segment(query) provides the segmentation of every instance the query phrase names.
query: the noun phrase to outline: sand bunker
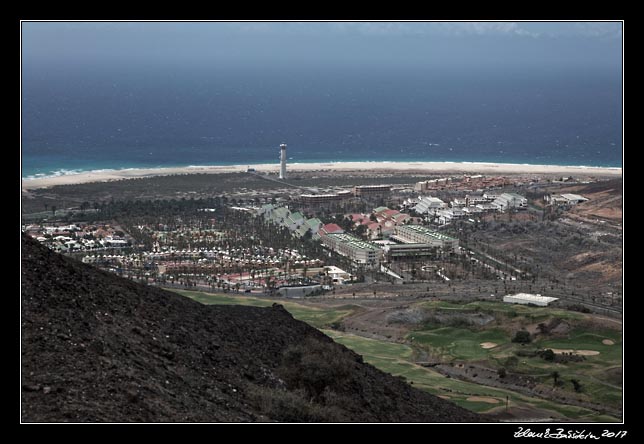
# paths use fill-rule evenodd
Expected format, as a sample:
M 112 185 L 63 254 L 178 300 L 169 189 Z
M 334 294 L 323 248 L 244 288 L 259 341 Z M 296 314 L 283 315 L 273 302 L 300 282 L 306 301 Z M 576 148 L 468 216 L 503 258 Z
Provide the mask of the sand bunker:
M 564 349 L 552 349 L 553 352 L 557 354 L 568 353 L 570 353 L 585 356 L 590 356 L 599 355 L 600 353 L 601 352 L 590 350 L 584 350 Z
M 469 397 L 465 400 L 475 402 L 482 402 L 492 404 L 498 404 L 500 401 L 498 399 L 490 397 L 486 397 L 472 396 L 473 397 Z
M 498 344 L 491 342 L 483 342 L 485 343 L 481 343 L 480 346 L 485 349 L 489 349 L 497 346 Z
M 601 342 L 605 345 L 614 345 L 614 341 L 609 339 L 605 339 Z
M 444 395 L 438 395 L 439 398 L 446 399 L 446 400 L 451 399 L 450 396 Z

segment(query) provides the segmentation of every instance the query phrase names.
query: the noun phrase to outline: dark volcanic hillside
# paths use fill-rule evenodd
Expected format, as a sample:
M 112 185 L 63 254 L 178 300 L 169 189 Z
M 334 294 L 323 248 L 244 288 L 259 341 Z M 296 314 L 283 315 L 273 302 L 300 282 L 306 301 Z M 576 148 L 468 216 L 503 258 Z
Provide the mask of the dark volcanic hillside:
M 365 363 L 357 355 L 306 324 L 296 320 L 280 306 L 265 308 L 233 306 L 206 306 L 175 294 L 122 279 L 52 252 L 31 239 L 22 240 L 22 421 L 27 422 L 131 422 L 333 421 L 388 422 L 446 422 L 481 421 L 480 417 L 439 398 L 413 388 L 400 379 L 384 373 Z

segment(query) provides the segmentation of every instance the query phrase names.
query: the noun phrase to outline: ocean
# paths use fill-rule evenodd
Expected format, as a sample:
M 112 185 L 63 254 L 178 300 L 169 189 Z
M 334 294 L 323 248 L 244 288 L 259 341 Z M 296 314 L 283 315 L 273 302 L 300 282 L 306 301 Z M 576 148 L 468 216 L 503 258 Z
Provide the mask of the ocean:
M 540 66 L 506 69 L 487 68 L 479 70 L 430 67 L 354 66 L 350 69 L 319 66 L 275 66 L 227 67 L 208 65 L 137 64 L 133 66 L 109 65 L 39 65 L 34 63 L 22 67 L 22 178 L 39 177 L 105 169 L 175 167 L 179 166 L 278 163 L 280 142 L 288 144 L 288 162 L 393 161 L 429 161 L 484 162 L 622 167 L 622 96 L 621 73 L 599 69 L 577 70 Z

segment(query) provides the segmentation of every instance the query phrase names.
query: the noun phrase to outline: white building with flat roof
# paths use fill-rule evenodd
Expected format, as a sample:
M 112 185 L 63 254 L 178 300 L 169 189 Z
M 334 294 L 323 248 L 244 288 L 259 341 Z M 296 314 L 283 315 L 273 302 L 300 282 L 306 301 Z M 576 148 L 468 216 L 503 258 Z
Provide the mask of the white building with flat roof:
M 363 241 L 351 235 L 344 233 L 332 233 L 328 234 L 321 234 L 320 238 L 324 246 L 340 254 L 349 258 L 354 262 L 358 264 L 365 264 L 371 266 L 376 266 L 382 261 L 383 251 L 379 246 L 369 242 Z
M 446 208 L 447 204 L 440 199 L 435 197 L 427 196 L 418 196 L 418 203 L 412 209 L 421 214 L 427 213 L 431 211 Z
M 524 197 L 515 193 L 503 193 L 494 200 L 492 204 L 498 207 L 500 211 L 505 211 L 509 209 L 518 208 L 527 208 L 527 199 Z
M 326 274 L 331 278 L 334 283 L 338 283 L 341 284 L 345 282 L 343 281 L 351 280 L 353 276 L 349 273 L 335 266 L 324 266 L 323 270 L 325 274 Z
M 552 302 L 558 300 L 558 298 L 550 297 L 543 296 L 539 294 L 518 293 L 518 294 L 504 296 L 503 302 L 517 304 L 521 304 L 526 305 L 531 304 L 539 306 L 548 306 Z
M 577 194 L 565 193 L 567 194 L 555 195 L 545 195 L 544 198 L 545 201 L 552 204 L 556 204 L 575 205 L 588 201 L 589 199 Z
M 584 202 L 590 200 L 580 195 L 568 193 L 565 194 L 560 195 L 569 201 L 568 202 L 572 204 L 576 204 Z
M 449 236 L 417 225 L 405 225 L 395 227 L 394 234 L 391 238 L 396 241 L 407 244 L 413 243 L 428 244 L 435 247 L 447 249 L 457 250 L 459 245 L 458 239 Z

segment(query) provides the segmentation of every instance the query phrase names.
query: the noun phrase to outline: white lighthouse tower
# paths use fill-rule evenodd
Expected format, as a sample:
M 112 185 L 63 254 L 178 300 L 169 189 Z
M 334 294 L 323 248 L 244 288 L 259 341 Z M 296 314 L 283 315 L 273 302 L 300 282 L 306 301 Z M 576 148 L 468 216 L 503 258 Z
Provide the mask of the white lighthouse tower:
M 282 179 L 286 179 L 286 151 L 287 145 L 283 143 L 280 146 L 280 171 L 279 178 Z

